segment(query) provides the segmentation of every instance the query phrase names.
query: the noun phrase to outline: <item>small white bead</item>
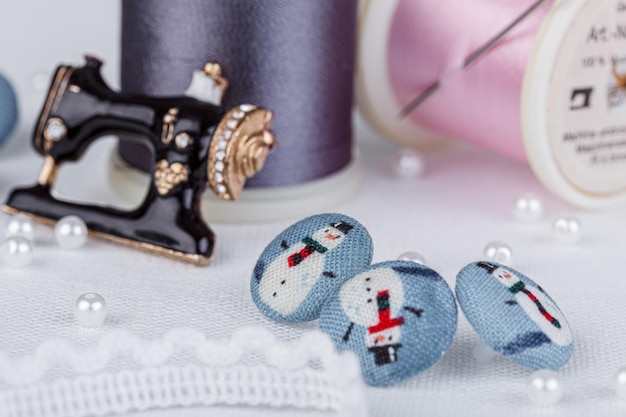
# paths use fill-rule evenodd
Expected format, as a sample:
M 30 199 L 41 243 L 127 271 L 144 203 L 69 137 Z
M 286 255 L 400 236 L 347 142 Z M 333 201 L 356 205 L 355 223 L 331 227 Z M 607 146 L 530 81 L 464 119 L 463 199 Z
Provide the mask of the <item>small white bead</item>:
M 399 150 L 396 156 L 395 169 L 396 174 L 401 177 L 417 177 L 423 174 L 425 166 L 422 156 L 418 151 L 410 148 L 404 148 Z
M 410 251 L 406 252 L 405 252 L 398 256 L 398 260 L 408 261 L 417 263 L 421 265 L 426 265 L 426 262 L 424 257 L 420 254 L 416 252 Z
M 485 259 L 493 261 L 507 266 L 511 264 L 512 256 L 512 250 L 510 246 L 503 242 L 498 241 L 494 241 L 487 244 L 483 252 Z
M 618 398 L 623 401 L 626 401 L 626 367 L 621 367 L 618 371 L 616 378 L 616 389 Z
M 86 243 L 88 234 L 87 226 L 83 220 L 76 216 L 66 216 L 58 221 L 54 229 L 55 239 L 60 246 L 67 249 L 77 249 L 81 247 Z
M 543 215 L 543 204 L 539 198 L 532 194 L 528 193 L 522 195 L 516 199 L 514 210 L 514 214 L 517 219 L 521 221 L 531 222 L 532 221 L 538 221 Z
M 563 394 L 563 389 L 558 374 L 554 371 L 545 369 L 534 372 L 530 377 L 528 383 L 528 394 L 531 401 L 535 404 L 541 406 L 553 406 L 560 400 Z
M 94 293 L 87 293 L 82 295 L 77 299 L 75 309 L 75 318 L 79 325 L 87 327 L 100 327 L 104 322 L 107 315 L 107 307 L 104 298 L 98 294 Z
M 576 243 L 580 239 L 581 231 L 581 226 L 579 220 L 573 217 L 560 217 L 555 219 L 552 226 L 554 236 L 557 241 L 561 243 L 571 244 Z
M 5 264 L 16 268 L 24 267 L 31 263 L 33 258 L 33 246 L 30 240 L 21 236 L 12 236 L 3 243 L 0 248 L 0 256 Z
M 19 236 L 24 237 L 32 241 L 34 240 L 35 234 L 35 226 L 33 220 L 27 216 L 23 214 L 17 214 L 12 216 L 9 222 L 6 227 L 6 237 Z

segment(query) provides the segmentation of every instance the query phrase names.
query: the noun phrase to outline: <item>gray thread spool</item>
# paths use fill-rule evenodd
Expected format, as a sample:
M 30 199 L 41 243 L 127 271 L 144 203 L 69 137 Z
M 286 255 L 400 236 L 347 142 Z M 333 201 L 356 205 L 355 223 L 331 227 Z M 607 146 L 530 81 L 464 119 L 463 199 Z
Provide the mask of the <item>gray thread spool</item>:
M 221 64 L 230 83 L 224 99 L 226 109 L 246 101 L 271 109 L 277 116 L 272 128 L 280 144 L 268 158 L 265 168 L 246 184 L 251 187 L 272 187 L 298 184 L 322 178 L 337 172 L 347 166 L 351 159 L 351 123 L 357 0 L 318 0 L 312 1 L 266 0 L 122 0 L 122 88 L 124 92 L 151 95 L 182 95 L 190 80 L 193 70 L 200 69 L 206 61 L 213 60 Z M 120 155 L 132 164 L 150 170 L 145 148 L 123 142 L 120 146 Z

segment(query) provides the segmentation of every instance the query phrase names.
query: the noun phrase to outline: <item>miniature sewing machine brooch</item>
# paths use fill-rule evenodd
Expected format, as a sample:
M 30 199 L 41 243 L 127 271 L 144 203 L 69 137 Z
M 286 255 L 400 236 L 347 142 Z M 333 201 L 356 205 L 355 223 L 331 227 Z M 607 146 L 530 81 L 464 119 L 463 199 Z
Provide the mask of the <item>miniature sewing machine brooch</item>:
M 200 265 L 207 265 L 213 256 L 215 241 L 214 234 L 202 218 L 200 207 L 201 197 L 207 185 L 220 199 L 237 200 L 246 180 L 263 168 L 266 157 L 275 144 L 274 135 L 269 129 L 273 119 L 272 111 L 245 104 L 226 112 L 219 104 L 228 83 L 222 76 L 219 64 L 207 63 L 202 71 L 196 71 L 188 89 L 183 97 L 160 98 L 128 95 L 115 92 L 107 86 L 100 73 L 102 62 L 88 55 L 84 67 L 60 66 L 56 72 L 33 136 L 34 148 L 46 158 L 35 186 L 13 190 L 4 208 L 7 213 L 22 212 L 41 222 L 51 224 L 67 215 L 77 215 L 85 221 L 92 235 Z M 147 196 L 139 208 L 129 211 L 94 205 L 71 203 L 54 198 L 52 190 L 58 166 L 64 162 L 78 160 L 90 145 L 101 136 L 122 134 L 130 139 L 145 143 L 153 149 L 154 161 L 153 176 Z

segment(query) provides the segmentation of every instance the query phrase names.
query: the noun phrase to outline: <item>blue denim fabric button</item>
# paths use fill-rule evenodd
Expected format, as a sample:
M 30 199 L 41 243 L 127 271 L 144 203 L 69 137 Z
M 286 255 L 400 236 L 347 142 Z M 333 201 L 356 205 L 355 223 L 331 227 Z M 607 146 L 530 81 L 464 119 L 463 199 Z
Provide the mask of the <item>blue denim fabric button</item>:
M 360 223 L 346 215 L 338 214 L 321 214 L 301 220 L 288 228 L 280 234 L 265 248 L 255 266 L 251 280 L 251 290 L 253 299 L 260 311 L 270 318 L 280 321 L 293 322 L 311 321 L 319 318 L 320 311 L 324 302 L 339 289 L 344 282 L 368 266 L 371 262 L 373 247 L 370 235 Z
M 18 112 L 15 93 L 9 82 L 5 78 L 0 75 L 0 145 L 2 145 L 11 133 L 17 122 Z
M 457 276 L 456 293 L 459 304 L 465 315 L 483 341 L 495 351 L 523 366 L 533 369 L 559 369 L 570 359 L 573 349 L 573 339 L 571 330 L 564 316 L 552 298 L 538 285 L 527 277 L 508 267 L 493 262 L 477 262 L 469 265 L 462 269 Z
M 365 381 L 370 385 L 381 386 L 392 384 L 417 374 L 435 364 L 451 344 L 456 330 L 457 320 L 457 307 L 452 292 L 441 276 L 428 267 L 408 261 L 389 261 L 373 265 L 346 282 L 341 288 L 327 303 L 322 310 L 319 323 L 321 330 L 329 334 L 339 351 L 350 349 L 358 355 Z

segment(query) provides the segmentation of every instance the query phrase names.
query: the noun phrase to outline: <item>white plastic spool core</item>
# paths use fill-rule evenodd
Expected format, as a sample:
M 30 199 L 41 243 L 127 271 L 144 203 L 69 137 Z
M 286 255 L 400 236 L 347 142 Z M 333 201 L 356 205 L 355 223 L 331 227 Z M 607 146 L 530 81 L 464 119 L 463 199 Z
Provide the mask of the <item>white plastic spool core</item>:
M 524 142 L 529 162 L 536 175 L 545 186 L 557 195 L 576 206 L 587 209 L 599 209 L 624 202 L 626 198 L 626 90 L 615 90 L 616 80 L 612 73 L 612 59 L 617 58 L 617 71 L 621 74 L 626 73 L 626 9 L 621 0 L 560 0 L 555 3 L 545 20 L 539 34 L 525 74 L 521 107 Z
M 355 151 L 352 161 L 340 171 L 323 178 L 295 185 L 275 187 L 244 189 L 236 202 L 220 200 L 207 190 L 203 196 L 202 209 L 204 219 L 210 223 L 251 223 L 304 217 L 333 209 L 353 196 L 359 190 L 361 171 Z M 109 166 L 109 179 L 116 193 L 126 206 L 131 202 L 137 203 L 139 197 L 144 196 L 151 180 L 150 175 L 131 166 L 121 159 L 116 150 L 112 150 Z

